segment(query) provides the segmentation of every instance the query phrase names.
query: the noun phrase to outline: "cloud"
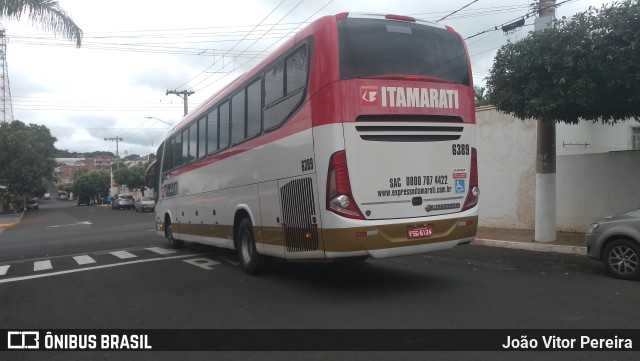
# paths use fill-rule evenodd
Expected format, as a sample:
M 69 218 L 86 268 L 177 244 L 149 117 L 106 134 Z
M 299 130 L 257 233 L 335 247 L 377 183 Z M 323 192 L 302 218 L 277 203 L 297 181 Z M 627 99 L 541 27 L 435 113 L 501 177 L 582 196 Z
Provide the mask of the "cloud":
M 185 79 L 189 79 L 189 74 L 185 71 L 180 69 L 178 70 L 174 68 L 155 68 L 151 69 L 147 69 L 140 73 L 136 74 L 132 80 L 132 86 L 145 87 L 159 94 L 165 93 L 167 89 L 171 88 L 173 86 L 183 83 Z

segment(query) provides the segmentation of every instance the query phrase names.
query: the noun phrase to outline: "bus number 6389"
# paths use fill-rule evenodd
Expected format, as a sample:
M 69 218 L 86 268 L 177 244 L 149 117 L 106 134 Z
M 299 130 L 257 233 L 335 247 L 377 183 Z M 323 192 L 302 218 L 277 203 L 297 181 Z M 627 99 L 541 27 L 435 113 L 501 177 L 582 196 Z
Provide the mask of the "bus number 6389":
M 470 153 L 470 149 L 469 144 L 453 144 L 452 147 L 452 154 L 455 155 L 469 155 Z

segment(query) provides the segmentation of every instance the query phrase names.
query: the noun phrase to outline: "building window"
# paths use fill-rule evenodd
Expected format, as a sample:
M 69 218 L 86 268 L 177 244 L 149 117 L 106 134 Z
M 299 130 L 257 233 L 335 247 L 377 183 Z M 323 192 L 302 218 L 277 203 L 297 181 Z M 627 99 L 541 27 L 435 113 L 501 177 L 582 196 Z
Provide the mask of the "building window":
M 631 149 L 634 150 L 640 150 L 640 127 L 631 127 Z

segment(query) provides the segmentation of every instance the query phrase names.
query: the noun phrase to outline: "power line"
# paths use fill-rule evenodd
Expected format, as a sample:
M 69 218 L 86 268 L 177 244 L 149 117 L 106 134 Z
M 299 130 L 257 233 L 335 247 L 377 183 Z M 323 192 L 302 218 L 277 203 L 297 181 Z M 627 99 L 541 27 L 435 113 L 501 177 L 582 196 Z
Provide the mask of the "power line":
M 479 0 L 475 0 L 470 3 L 469 3 L 461 8 L 450 13 L 451 14 L 446 15 L 440 19 L 436 21 L 436 23 L 441 21 L 456 13 L 457 13 L 462 10 L 466 8 L 474 3 L 475 3 Z
M 269 46 L 261 51 L 260 54 L 264 53 L 272 47 L 279 43 L 282 40 L 286 38 L 292 34 L 297 28 L 291 30 L 288 34 L 284 35 L 281 39 L 273 43 Z M 304 24 L 334 1 L 330 0 L 323 6 L 311 15 L 300 24 Z M 229 74 L 225 74 L 224 76 L 203 87 L 199 89 L 199 91 L 212 85 L 221 80 L 225 78 Z M 258 57 L 259 56 L 255 56 L 246 62 L 240 65 L 239 68 L 241 68 Z
M 250 34 L 261 24 L 274 12 L 287 0 L 282 0 L 267 16 L 263 18 L 258 25 L 257 25 L 250 31 L 241 39 L 228 51 L 223 56 L 223 58 Z M 212 64 L 197 75 L 184 83 L 177 87 L 175 88 L 180 88 L 187 84 L 199 76 L 203 74 L 208 70 L 214 66 L 217 63 L 214 59 L 214 63 Z
M 300 5 L 305 1 L 301 0 L 299 3 L 283 16 L 274 26 L 278 24 L 292 12 Z M 194 87 L 200 84 L 209 79 L 214 75 L 212 74 L 207 77 L 194 85 Z M 261 36 L 245 49 L 245 51 L 257 43 L 257 41 L 261 40 L 262 38 Z M 239 68 L 243 66 L 254 59 L 256 57 L 253 57 L 246 62 L 242 64 Z M 224 69 L 226 67 L 223 63 L 223 67 L 220 70 Z M 216 64 L 212 64 L 212 66 L 214 65 Z M 226 75 L 222 77 L 224 78 Z
M 546 9 L 535 9 L 530 12 L 522 16 L 517 18 L 501 24 L 480 32 L 464 39 L 467 40 L 488 32 L 494 31 L 501 30 L 503 26 L 509 25 L 514 22 L 523 19 L 525 20 L 531 17 L 536 15 L 540 11 Z M 577 1 L 578 0 L 565 0 L 552 6 L 556 8 L 565 3 Z

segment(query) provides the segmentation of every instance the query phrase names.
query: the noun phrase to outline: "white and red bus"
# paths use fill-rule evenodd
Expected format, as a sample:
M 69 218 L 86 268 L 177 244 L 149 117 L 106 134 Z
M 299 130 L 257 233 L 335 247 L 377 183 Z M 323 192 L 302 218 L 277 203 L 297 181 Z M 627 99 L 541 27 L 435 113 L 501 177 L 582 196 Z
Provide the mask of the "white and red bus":
M 402 16 L 341 13 L 320 18 L 305 28 L 251 70 L 201 104 L 168 133 L 158 153 L 156 231 L 176 247 L 190 241 L 238 250 L 243 270 L 252 275 L 262 269 L 266 256 L 291 259 L 383 258 L 445 249 L 473 241 L 477 230 L 479 194 L 475 142 L 474 94 L 469 60 L 463 38 L 451 28 Z

